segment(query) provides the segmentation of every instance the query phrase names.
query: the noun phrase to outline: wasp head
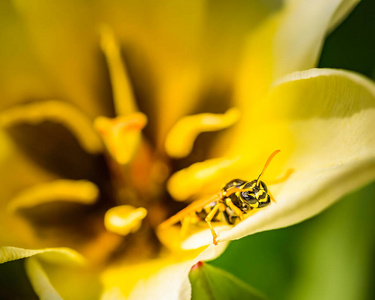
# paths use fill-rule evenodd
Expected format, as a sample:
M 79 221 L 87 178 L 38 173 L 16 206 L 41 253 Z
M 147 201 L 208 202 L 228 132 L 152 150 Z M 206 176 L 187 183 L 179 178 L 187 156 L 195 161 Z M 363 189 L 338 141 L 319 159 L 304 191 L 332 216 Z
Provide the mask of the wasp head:
M 265 206 L 269 204 L 271 200 L 268 191 L 267 187 L 264 182 L 260 181 L 257 185 L 257 180 L 252 180 L 254 181 L 249 182 L 242 187 L 242 189 L 247 190 L 240 193 L 240 196 L 243 208 L 244 211 L 249 210 L 253 208 L 260 208 Z

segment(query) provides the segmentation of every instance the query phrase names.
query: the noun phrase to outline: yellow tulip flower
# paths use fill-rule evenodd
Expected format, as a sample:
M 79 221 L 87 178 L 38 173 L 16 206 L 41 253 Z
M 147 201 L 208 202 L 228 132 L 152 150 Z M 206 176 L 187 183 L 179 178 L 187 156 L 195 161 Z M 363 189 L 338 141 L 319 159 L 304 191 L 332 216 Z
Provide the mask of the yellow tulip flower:
M 237 1 L 96 1 L 37 1 L 14 0 L 0 3 L 5 18 L 0 19 L 1 44 L 0 95 L 1 188 L 0 193 L 0 264 L 23 259 L 27 277 L 35 293 L 42 299 L 190 299 L 191 291 L 188 275 L 192 266 L 198 262 L 215 258 L 223 252 L 228 242 L 258 232 L 292 225 L 319 213 L 347 193 L 361 187 L 375 178 L 375 109 L 375 83 L 348 70 L 315 69 L 325 36 L 341 22 L 356 4 L 358 0 L 333 0 Z M 276 201 L 233 226 L 215 226 L 218 245 L 213 245 L 211 232 L 205 223 L 183 239 L 178 225 L 161 230 L 159 224 L 186 206 L 187 202 L 217 193 L 224 184 L 235 178 L 257 179 L 268 156 L 277 149 L 283 150 L 273 160 L 263 177 Z

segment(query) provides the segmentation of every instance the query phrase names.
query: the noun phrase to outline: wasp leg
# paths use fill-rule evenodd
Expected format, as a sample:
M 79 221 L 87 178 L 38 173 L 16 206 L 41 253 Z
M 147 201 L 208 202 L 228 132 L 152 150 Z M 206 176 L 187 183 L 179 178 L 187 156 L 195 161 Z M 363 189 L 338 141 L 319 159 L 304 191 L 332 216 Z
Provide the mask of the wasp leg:
M 225 201 L 227 205 L 228 206 L 236 213 L 241 220 L 243 220 L 243 217 L 244 213 L 236 206 L 235 206 L 230 198 L 226 198 Z
M 271 201 L 275 202 L 276 204 L 276 201 L 271 192 L 268 190 L 268 193 L 271 199 Z
M 279 178 L 272 180 L 268 180 L 267 183 L 269 185 L 281 183 L 287 180 L 291 175 L 294 171 L 294 169 L 288 169 L 284 175 L 280 178 Z
M 211 231 L 213 238 L 213 242 L 216 246 L 218 244 L 216 240 L 217 236 L 217 235 L 211 223 L 211 221 L 214 217 L 216 214 L 218 210 L 223 204 L 224 203 L 219 203 L 215 205 L 211 211 L 206 217 L 205 220 L 207 223 Z
M 190 225 L 197 222 L 197 221 L 202 220 L 196 216 L 195 213 L 194 214 L 186 216 L 181 222 L 181 225 L 180 234 L 182 241 L 188 234 L 190 226 L 191 227 Z

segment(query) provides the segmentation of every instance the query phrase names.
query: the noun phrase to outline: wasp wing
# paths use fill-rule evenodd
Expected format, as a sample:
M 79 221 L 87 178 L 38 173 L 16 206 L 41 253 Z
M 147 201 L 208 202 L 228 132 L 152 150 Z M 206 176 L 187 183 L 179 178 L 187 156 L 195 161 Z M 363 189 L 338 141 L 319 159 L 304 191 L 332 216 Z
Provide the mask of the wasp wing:
M 196 211 L 213 202 L 219 201 L 222 197 L 221 193 L 219 193 L 212 196 L 194 201 L 189 205 L 168 219 L 159 225 L 159 229 L 164 229 L 179 222 L 180 221 L 187 215 L 192 212 Z

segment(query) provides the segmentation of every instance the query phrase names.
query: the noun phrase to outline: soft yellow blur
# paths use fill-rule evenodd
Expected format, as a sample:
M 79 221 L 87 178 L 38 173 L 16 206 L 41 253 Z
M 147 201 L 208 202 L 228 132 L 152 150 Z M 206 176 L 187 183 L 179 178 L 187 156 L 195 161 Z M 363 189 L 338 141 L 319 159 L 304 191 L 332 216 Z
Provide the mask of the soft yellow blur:
M 140 227 L 142 223 L 142 220 L 146 217 L 147 213 L 146 209 L 141 207 L 137 208 L 133 207 L 129 205 L 123 205 L 121 206 L 117 206 L 112 208 L 107 211 L 104 218 L 104 222 L 106 229 L 110 231 L 124 236 L 130 233 L 136 232 Z

